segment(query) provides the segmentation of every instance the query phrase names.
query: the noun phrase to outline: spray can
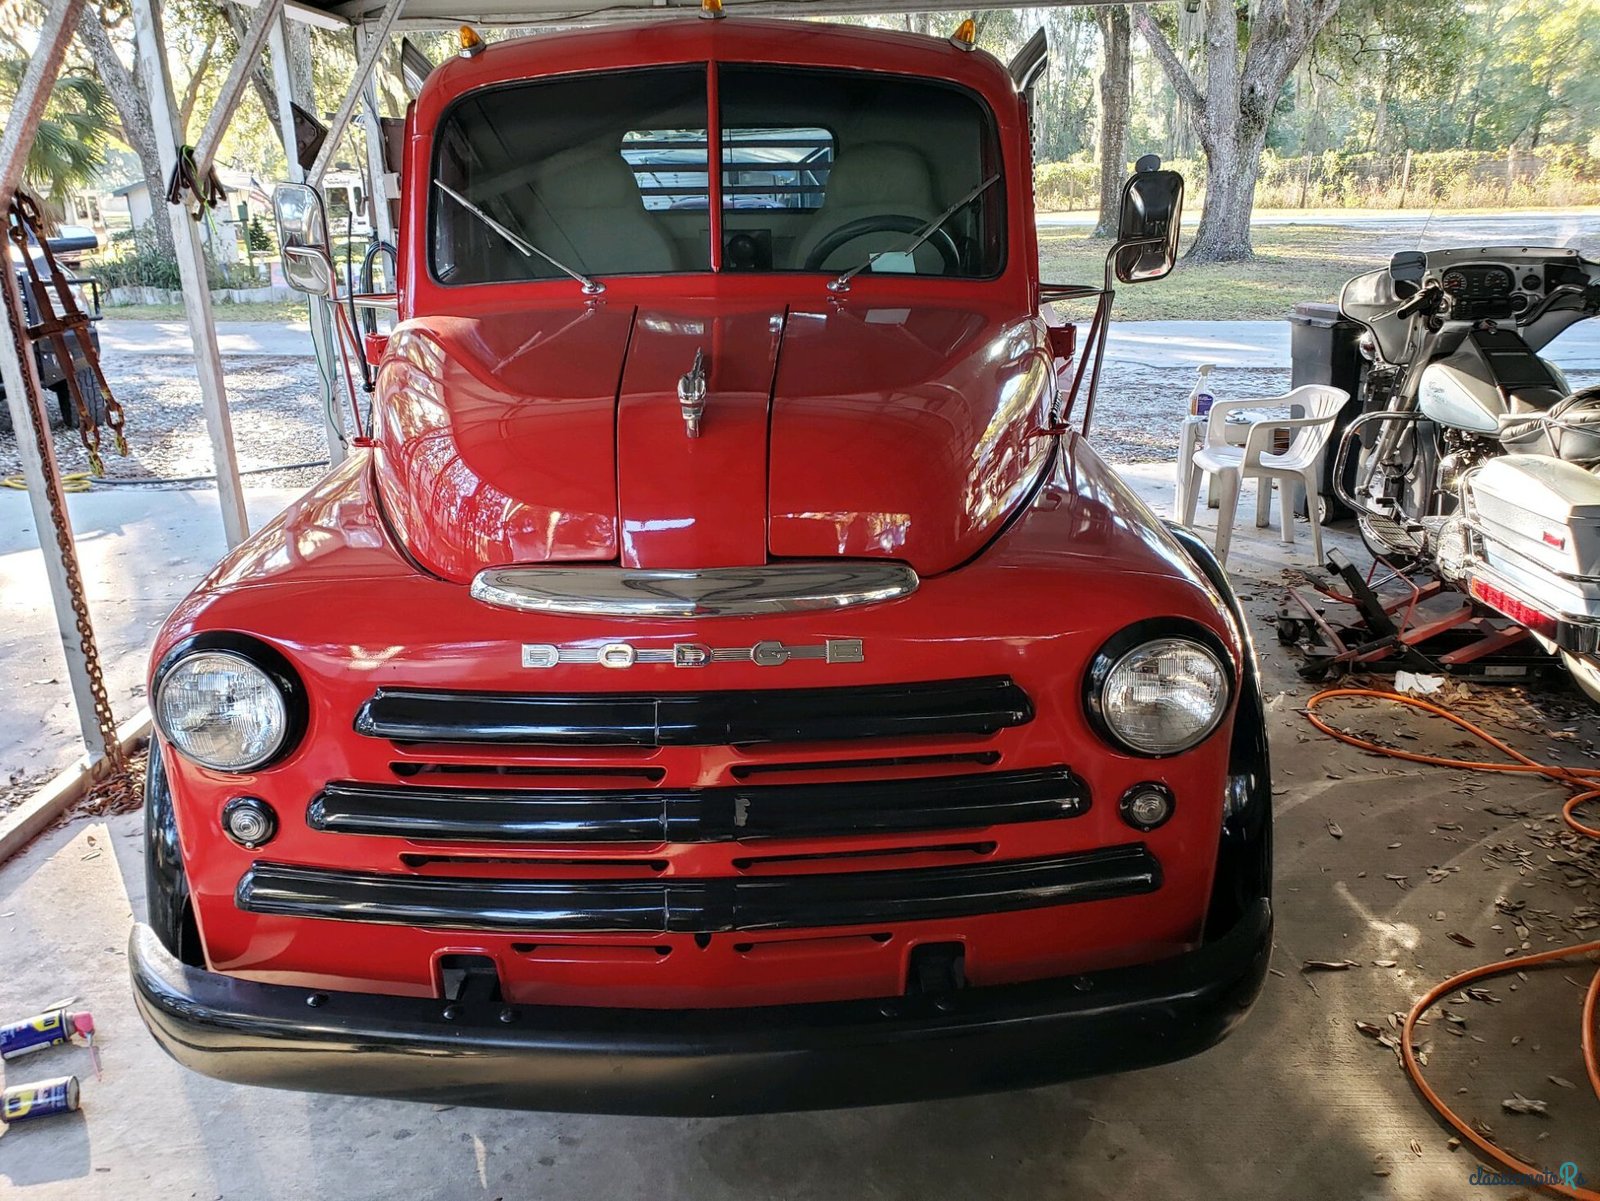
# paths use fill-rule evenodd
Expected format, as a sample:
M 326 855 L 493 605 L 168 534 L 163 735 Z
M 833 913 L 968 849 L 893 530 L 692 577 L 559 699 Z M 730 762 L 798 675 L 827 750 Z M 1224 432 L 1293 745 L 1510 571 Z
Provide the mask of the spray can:
M 1214 370 L 1214 364 L 1203 364 L 1198 367 L 1197 378 L 1189 397 L 1189 412 L 1196 416 L 1207 416 L 1215 400 L 1206 377 Z
M 0 1121 L 10 1124 L 73 1112 L 79 1108 L 80 1088 L 78 1079 L 73 1075 L 6 1088 L 0 1095 Z
M 74 1012 L 62 1007 L 45 1013 L 0 1027 L 0 1059 L 10 1060 L 32 1052 L 80 1039 L 85 1045 L 93 1045 L 94 1020 L 88 1011 Z

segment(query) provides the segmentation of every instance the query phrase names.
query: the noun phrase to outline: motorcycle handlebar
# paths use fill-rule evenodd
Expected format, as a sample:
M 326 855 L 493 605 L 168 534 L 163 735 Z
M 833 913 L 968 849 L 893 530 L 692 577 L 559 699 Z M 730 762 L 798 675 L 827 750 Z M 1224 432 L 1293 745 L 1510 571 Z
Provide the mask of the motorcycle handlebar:
M 1418 312 L 1431 307 L 1436 300 L 1442 293 L 1442 289 L 1436 284 L 1429 284 L 1410 299 L 1401 304 L 1396 311 L 1396 316 L 1409 318 Z

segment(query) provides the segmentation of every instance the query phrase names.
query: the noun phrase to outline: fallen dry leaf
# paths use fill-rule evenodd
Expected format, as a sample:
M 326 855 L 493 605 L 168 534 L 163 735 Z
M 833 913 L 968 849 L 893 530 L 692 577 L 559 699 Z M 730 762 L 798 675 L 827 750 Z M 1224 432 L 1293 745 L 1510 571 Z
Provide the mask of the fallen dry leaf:
M 1501 1105 L 1506 1112 L 1522 1115 L 1548 1116 L 1548 1109 L 1546 1101 L 1526 1098 L 1521 1093 L 1514 1093 L 1512 1098 L 1502 1100 Z
M 1359 966 L 1355 960 L 1344 959 L 1346 960 L 1305 960 L 1302 965 L 1301 972 L 1324 971 L 1343 971 Z
M 1478 945 L 1471 938 L 1459 932 L 1452 931 L 1447 934 L 1450 940 L 1464 947 L 1472 948 Z

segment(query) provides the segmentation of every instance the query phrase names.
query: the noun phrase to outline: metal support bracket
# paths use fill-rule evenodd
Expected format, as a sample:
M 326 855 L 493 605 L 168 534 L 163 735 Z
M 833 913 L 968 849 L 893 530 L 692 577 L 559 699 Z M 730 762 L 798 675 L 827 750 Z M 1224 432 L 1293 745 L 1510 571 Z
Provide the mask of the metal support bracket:
M 225 536 L 229 547 L 237 546 L 248 534 L 248 523 L 239 473 L 206 266 L 198 226 L 183 206 L 152 196 L 152 204 L 165 209 L 173 234 L 202 400 L 216 471 Z M 160 0 L 132 0 L 136 52 L 142 67 L 164 177 L 172 180 L 179 167 L 179 134 L 171 78 L 161 21 Z
M 353 114 L 368 80 L 387 44 L 388 37 L 405 6 L 406 0 L 387 0 L 376 20 L 365 27 L 366 43 L 360 54 L 353 78 L 329 128 L 326 138 L 306 179 L 312 186 L 319 186 L 337 150 L 337 146 Z

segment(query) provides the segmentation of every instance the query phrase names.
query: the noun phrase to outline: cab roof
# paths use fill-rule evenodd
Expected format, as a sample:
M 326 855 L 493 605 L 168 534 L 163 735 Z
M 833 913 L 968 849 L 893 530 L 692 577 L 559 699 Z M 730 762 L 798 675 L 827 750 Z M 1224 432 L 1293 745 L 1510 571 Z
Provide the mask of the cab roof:
M 491 43 L 471 58 L 454 56 L 430 75 L 418 99 L 419 117 L 437 112 L 462 93 L 485 86 L 557 74 L 715 61 L 882 71 L 950 81 L 981 93 L 1002 113 L 1007 100 L 1015 98 L 1015 85 L 1005 67 L 987 51 L 962 49 L 945 38 L 818 22 L 732 17 L 711 21 L 697 16 L 636 22 L 540 34 Z

